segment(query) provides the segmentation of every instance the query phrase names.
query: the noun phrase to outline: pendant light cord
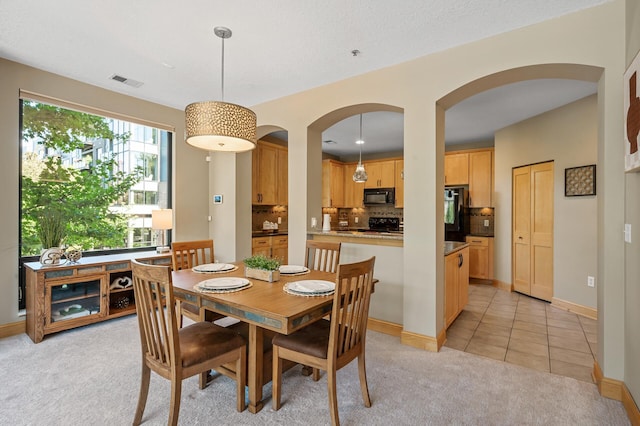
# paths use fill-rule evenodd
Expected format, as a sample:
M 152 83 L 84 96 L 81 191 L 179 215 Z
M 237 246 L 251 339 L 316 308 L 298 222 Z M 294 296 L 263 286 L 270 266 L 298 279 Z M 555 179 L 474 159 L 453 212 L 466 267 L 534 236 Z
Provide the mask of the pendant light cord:
M 362 139 L 362 114 L 360 114 L 360 118 L 359 135 L 359 142 L 360 149 L 359 160 L 359 164 L 361 164 L 361 156 L 363 140 Z
M 222 66 L 221 75 L 221 100 L 224 101 L 224 74 L 225 62 L 224 57 L 225 59 L 224 51 L 225 41 L 225 37 L 221 37 L 222 39 L 222 53 L 221 68 Z

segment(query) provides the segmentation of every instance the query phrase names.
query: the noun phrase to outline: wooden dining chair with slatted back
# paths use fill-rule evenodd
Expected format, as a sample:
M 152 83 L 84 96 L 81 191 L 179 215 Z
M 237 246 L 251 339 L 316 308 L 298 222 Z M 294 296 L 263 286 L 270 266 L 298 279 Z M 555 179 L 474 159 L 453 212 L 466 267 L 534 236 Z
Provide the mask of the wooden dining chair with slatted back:
M 306 244 L 305 261 L 305 265 L 308 269 L 335 273 L 336 272 L 339 261 L 341 246 L 341 242 L 323 242 L 312 240 L 307 240 Z
M 226 363 L 235 363 L 237 372 L 234 378 L 237 383 L 237 410 L 241 413 L 245 408 L 246 355 L 246 344 L 244 339 L 234 332 L 209 322 L 198 322 L 179 329 L 177 323 L 177 310 L 171 278 L 171 271 L 168 266 L 150 265 L 132 261 L 133 285 L 142 352 L 142 371 L 139 398 L 133 424 L 138 425 L 142 420 L 149 389 L 151 370 L 171 381 L 171 399 L 169 409 L 169 425 L 176 425 L 178 420 L 180 405 L 182 381 L 187 378 L 210 370 Z
M 367 323 L 375 259 L 374 257 L 364 261 L 338 266 L 335 290 L 330 320 L 319 320 L 289 335 L 277 334 L 273 339 L 272 405 L 274 410 L 279 410 L 281 403 L 282 374 L 283 358 L 322 370 L 327 372 L 328 395 L 332 425 L 339 425 L 336 383 L 336 372 L 357 357 L 361 391 L 365 406 L 370 407 L 371 403 L 367 385 L 365 359 L 365 347 Z

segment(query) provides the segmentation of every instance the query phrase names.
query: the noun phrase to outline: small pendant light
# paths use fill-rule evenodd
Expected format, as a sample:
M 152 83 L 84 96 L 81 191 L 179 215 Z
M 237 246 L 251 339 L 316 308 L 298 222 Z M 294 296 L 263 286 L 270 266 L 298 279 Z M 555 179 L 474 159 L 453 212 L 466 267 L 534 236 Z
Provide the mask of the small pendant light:
M 362 145 L 365 143 L 362 137 L 362 114 L 360 114 L 360 137 L 356 142 L 360 147 L 359 161 L 355 171 L 353 175 L 353 181 L 357 183 L 363 183 L 367 181 L 368 177 L 361 159 L 362 149 Z

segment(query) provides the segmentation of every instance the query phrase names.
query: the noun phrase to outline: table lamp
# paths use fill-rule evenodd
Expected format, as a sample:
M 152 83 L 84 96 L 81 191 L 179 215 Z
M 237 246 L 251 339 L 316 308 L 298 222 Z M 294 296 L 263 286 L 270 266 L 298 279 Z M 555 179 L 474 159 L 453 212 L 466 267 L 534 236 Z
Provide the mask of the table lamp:
M 156 253 L 164 253 L 170 251 L 170 247 L 165 246 L 165 234 L 166 230 L 172 229 L 172 209 L 160 209 L 158 210 L 152 210 L 152 229 L 160 231 L 160 246 L 157 246 Z

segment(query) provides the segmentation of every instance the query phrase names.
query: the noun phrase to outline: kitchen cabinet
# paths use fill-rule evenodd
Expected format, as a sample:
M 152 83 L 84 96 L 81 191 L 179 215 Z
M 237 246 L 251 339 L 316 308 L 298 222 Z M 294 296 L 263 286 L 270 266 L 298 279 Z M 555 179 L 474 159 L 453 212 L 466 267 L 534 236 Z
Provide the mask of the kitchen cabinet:
M 494 275 L 494 238 L 490 237 L 468 236 L 466 238 L 466 242 L 470 244 L 469 249 L 469 277 L 487 280 L 492 280 Z
M 271 258 L 276 258 L 280 260 L 281 264 L 286 264 L 288 261 L 288 235 L 277 235 L 275 236 L 253 237 L 252 240 L 252 256 L 257 255 L 262 255 Z
M 469 185 L 469 155 L 467 152 L 461 153 L 454 153 L 445 153 L 444 164 L 444 184 L 448 186 L 453 185 Z
M 36 343 L 41 342 L 45 335 L 135 313 L 135 300 L 132 283 L 131 259 L 137 259 L 152 264 L 171 265 L 171 253 L 158 254 L 154 252 L 135 252 L 113 255 L 84 257 L 80 263 L 73 264 L 69 263 L 54 267 L 44 267 L 38 262 L 25 263 L 26 283 L 26 330 L 29 337 Z
M 344 207 L 351 208 L 360 208 L 364 207 L 363 203 L 364 193 L 364 183 L 358 183 L 353 181 L 353 174 L 358 163 L 344 163 Z
M 468 302 L 469 278 L 469 246 L 445 256 L 445 327 L 448 328 L 458 316 Z
M 258 141 L 257 147 L 252 152 L 252 204 L 263 205 L 268 205 L 287 204 L 287 196 L 288 186 L 282 184 L 288 183 L 287 149 L 278 145 L 262 141 Z
M 334 160 L 323 160 L 322 167 L 322 207 L 344 207 L 344 164 Z
M 469 203 L 470 207 L 492 207 L 493 179 L 493 150 L 483 150 L 469 153 Z
M 404 208 L 404 160 L 395 160 L 395 198 L 396 196 L 395 207 L 398 208 Z
M 395 185 L 395 160 L 385 160 L 383 161 L 375 161 L 365 162 L 364 165 L 369 179 L 364 183 L 364 188 L 393 188 Z

